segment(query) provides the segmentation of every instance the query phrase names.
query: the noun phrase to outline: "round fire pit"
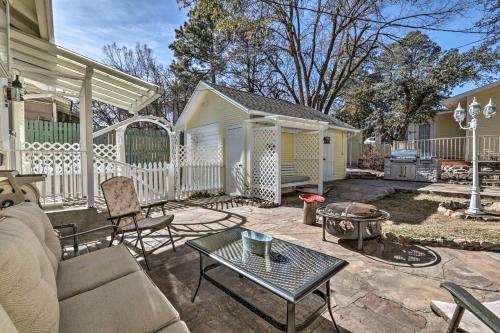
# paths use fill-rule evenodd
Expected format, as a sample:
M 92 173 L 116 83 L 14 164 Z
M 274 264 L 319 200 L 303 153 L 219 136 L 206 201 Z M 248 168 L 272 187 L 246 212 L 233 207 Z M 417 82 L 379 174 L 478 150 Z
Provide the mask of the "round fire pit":
M 362 250 L 363 240 L 377 238 L 381 236 L 381 223 L 391 217 L 389 213 L 379 209 L 373 205 L 363 203 L 351 202 L 334 203 L 318 208 L 317 214 L 323 217 L 323 240 L 326 240 L 325 235 L 326 228 L 329 233 L 341 239 L 358 240 L 358 250 Z

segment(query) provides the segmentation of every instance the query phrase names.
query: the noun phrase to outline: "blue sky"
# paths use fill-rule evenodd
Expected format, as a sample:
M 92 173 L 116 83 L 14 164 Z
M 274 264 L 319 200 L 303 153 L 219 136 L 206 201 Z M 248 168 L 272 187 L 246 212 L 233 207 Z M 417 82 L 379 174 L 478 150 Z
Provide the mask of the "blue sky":
M 95 60 L 102 61 L 104 56 L 102 50 L 102 46 L 115 42 L 120 46 L 134 47 L 137 42 L 145 43 L 154 50 L 156 57 L 164 64 L 169 64 L 173 56 L 167 46 L 174 40 L 175 34 L 174 29 L 180 26 L 186 18 L 185 10 L 181 11 L 175 0 L 91 0 L 84 1 L 53 0 L 54 26 L 56 43 L 66 48 L 70 49 Z
M 172 59 L 172 54 L 168 47 L 175 37 L 174 29 L 180 26 L 186 18 L 186 10 L 180 10 L 176 0 L 101 0 L 85 1 L 53 0 L 55 33 L 56 43 L 98 61 L 102 61 L 103 57 L 102 46 L 115 42 L 120 46 L 134 47 L 137 42 L 148 44 L 154 51 L 158 60 L 165 64 L 169 64 Z M 445 49 L 461 46 L 476 41 L 482 37 L 477 35 L 446 32 L 427 32 L 431 38 Z M 479 18 L 478 10 L 471 9 L 460 17 L 446 24 L 448 28 L 462 29 L 469 26 Z M 453 93 L 459 93 L 474 87 L 473 83 L 456 89 Z M 474 45 L 470 45 L 459 48 L 462 52 Z

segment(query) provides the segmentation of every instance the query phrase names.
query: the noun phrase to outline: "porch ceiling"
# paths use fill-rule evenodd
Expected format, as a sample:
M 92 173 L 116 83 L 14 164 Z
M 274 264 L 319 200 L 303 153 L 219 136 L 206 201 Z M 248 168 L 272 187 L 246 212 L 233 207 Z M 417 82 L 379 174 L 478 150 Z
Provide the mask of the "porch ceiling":
M 130 112 L 135 113 L 159 97 L 159 87 L 155 85 L 80 55 L 76 53 L 41 39 L 30 36 L 15 29 L 11 29 L 13 69 L 19 70 L 22 77 L 28 80 L 37 87 L 39 93 L 47 93 L 78 98 L 80 93 L 85 76 L 87 67 L 93 68 L 92 83 L 92 99 L 99 101 L 124 109 Z M 55 92 L 49 89 L 48 87 L 55 87 Z

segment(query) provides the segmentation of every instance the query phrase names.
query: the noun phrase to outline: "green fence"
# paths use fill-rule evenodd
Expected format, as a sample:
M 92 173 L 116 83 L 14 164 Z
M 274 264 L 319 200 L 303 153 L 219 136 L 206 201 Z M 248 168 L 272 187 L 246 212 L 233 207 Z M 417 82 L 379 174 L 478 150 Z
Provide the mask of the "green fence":
M 128 128 L 125 133 L 126 158 L 126 162 L 131 164 L 155 162 L 165 162 L 169 161 L 169 138 L 167 133 L 163 130 L 134 128 Z M 69 143 L 78 143 L 80 138 L 80 129 L 78 123 L 64 123 L 33 120 L 27 120 L 25 124 L 25 133 L 26 141 L 30 143 L 34 142 Z M 95 144 L 115 144 L 115 132 L 112 131 L 93 140 Z M 93 130 L 98 130 L 98 127 Z

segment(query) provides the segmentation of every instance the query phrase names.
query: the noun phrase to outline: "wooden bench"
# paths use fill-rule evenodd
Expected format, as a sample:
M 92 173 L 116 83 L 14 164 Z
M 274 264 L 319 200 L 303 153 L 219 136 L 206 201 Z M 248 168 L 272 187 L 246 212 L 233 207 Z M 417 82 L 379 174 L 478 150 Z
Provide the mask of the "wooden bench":
M 281 167 L 281 186 L 282 188 L 289 187 L 293 187 L 298 186 L 305 185 L 309 184 L 310 178 L 309 176 L 303 175 L 298 175 L 296 171 L 295 166 L 290 164 L 282 164 Z

